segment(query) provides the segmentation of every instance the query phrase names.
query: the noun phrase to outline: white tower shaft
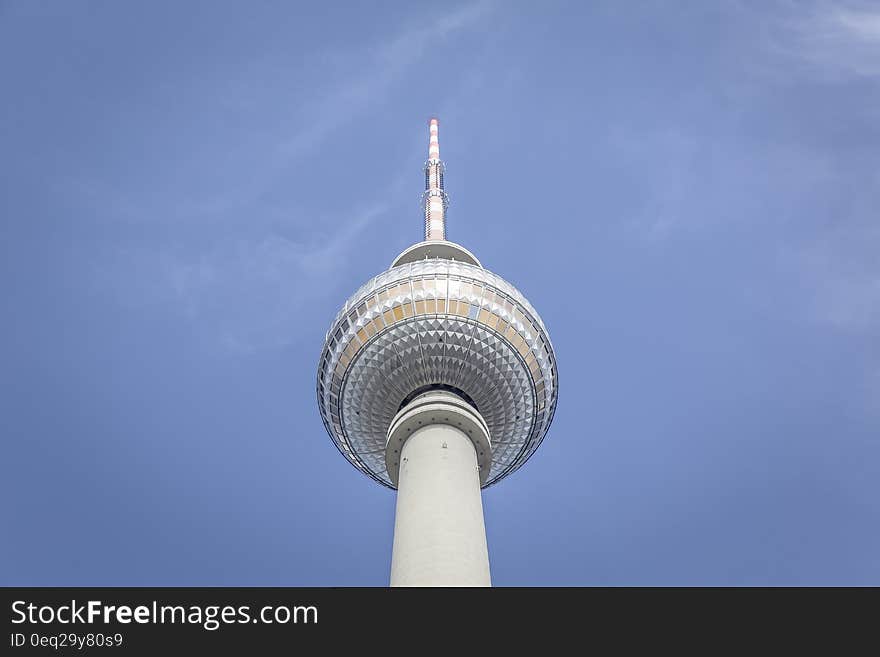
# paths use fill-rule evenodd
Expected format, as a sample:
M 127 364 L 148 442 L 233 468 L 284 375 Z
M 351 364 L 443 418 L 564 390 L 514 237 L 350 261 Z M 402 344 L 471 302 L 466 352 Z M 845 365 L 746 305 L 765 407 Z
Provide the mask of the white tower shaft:
M 461 586 L 480 587 L 491 586 L 488 552 L 481 497 L 481 464 L 488 465 L 489 450 L 488 435 L 481 417 L 474 409 L 452 394 L 434 392 L 415 399 L 398 414 L 390 429 L 386 458 L 396 475 L 398 490 L 391 571 L 391 586 Z

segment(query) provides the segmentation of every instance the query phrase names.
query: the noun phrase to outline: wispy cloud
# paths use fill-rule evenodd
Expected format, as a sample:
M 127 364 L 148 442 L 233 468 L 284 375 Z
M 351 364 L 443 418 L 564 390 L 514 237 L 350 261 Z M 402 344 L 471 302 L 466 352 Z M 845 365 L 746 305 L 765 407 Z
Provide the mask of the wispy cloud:
M 880 250 L 880 228 L 874 227 L 853 228 L 835 233 L 826 233 L 823 240 L 792 249 L 789 259 L 795 273 L 807 286 L 811 302 L 812 316 L 818 321 L 845 332 L 877 332 L 880 328 L 880 267 L 875 256 Z
M 333 58 L 345 63 L 344 69 L 354 72 L 345 77 L 328 93 L 301 112 L 307 118 L 306 127 L 292 135 L 278 147 L 285 157 L 295 158 L 305 155 L 322 142 L 333 130 L 351 120 L 360 112 L 383 98 L 392 86 L 420 63 L 425 54 L 458 32 L 476 26 L 490 14 L 494 3 L 487 0 L 479 1 L 435 15 L 426 15 L 391 38 L 358 51 L 332 53 Z
M 205 343 L 243 353 L 281 347 L 296 341 L 302 333 L 296 321 L 306 310 L 340 283 L 346 258 L 367 227 L 386 211 L 386 206 L 377 205 L 356 215 L 324 238 L 314 235 L 300 241 L 269 233 L 219 240 L 196 252 L 190 247 L 167 245 L 161 248 L 133 246 L 113 248 L 93 270 L 93 282 L 101 292 L 108 292 L 120 303 L 132 309 L 176 314 L 189 322 Z M 315 318 L 310 316 L 309 327 L 315 327 Z
M 426 55 L 450 44 L 459 33 L 481 26 L 495 9 L 492 0 L 479 0 L 468 4 L 413 16 L 402 27 L 370 42 L 329 49 L 311 57 L 309 67 L 318 68 L 325 63 L 327 70 L 316 79 L 309 78 L 315 89 L 299 87 L 288 69 L 296 65 L 284 58 L 265 56 L 229 72 L 223 80 L 207 80 L 199 95 L 220 99 L 217 112 L 223 125 L 236 125 L 236 130 L 223 133 L 223 141 L 188 136 L 189 150 L 165 161 L 163 171 L 150 173 L 178 196 L 173 199 L 164 199 L 161 193 L 145 198 L 138 186 L 130 190 L 85 170 L 57 184 L 60 192 L 105 214 L 112 207 L 114 219 L 139 223 L 163 221 L 179 223 L 194 219 L 210 219 L 231 212 L 244 213 L 248 206 L 294 169 L 304 164 L 329 139 L 355 139 L 343 129 L 390 96 L 398 84 L 423 64 Z M 130 132 L 141 133 L 153 130 L 151 125 L 129 125 Z M 176 186 L 181 179 L 191 181 L 185 190 Z M 166 150 L 174 153 L 175 143 L 167 143 Z M 237 102 L 222 102 L 233 97 Z
M 616 164 L 635 178 L 634 193 L 630 199 L 632 210 L 622 223 L 641 239 L 665 239 L 672 231 L 711 227 L 712 225 L 761 221 L 788 222 L 798 207 L 809 204 L 809 191 L 833 185 L 840 175 L 825 154 L 802 144 L 759 140 L 734 133 L 730 134 L 693 126 L 670 126 L 664 129 L 641 129 L 627 125 L 610 125 L 607 129 L 608 152 L 613 153 Z
M 290 208 L 280 229 L 271 221 L 260 221 L 261 214 L 278 212 L 260 202 L 261 193 L 273 184 L 273 178 L 314 153 L 327 139 L 339 139 L 342 129 L 387 96 L 397 84 L 418 67 L 428 52 L 439 48 L 460 31 L 479 25 L 491 12 L 493 3 L 482 0 L 434 15 L 424 15 L 397 32 L 361 47 L 324 53 L 343 74 L 327 76 L 321 92 L 312 102 L 299 106 L 281 126 L 269 152 L 260 158 L 258 175 L 235 176 L 234 184 L 221 189 L 205 188 L 200 194 L 184 188 L 176 197 L 163 199 L 159 208 L 156 199 L 124 194 L 104 181 L 77 180 L 78 200 L 116 218 L 148 221 L 150 217 L 173 217 L 173 227 L 194 221 L 222 221 L 225 229 L 211 242 L 194 243 L 192 237 L 172 230 L 173 238 L 160 243 L 111 246 L 105 258 L 95 267 L 94 279 L 100 286 L 109 287 L 118 301 L 127 304 L 160 304 L 185 316 L 209 340 L 240 353 L 282 346 L 297 339 L 297 318 L 345 275 L 349 256 L 368 225 L 377 221 L 393 206 L 393 197 L 400 186 L 401 176 L 391 176 L 381 195 L 361 200 L 361 212 L 344 212 L 315 221 L 315 209 Z M 245 111 L 259 117 L 261 110 L 258 106 Z M 331 224 L 332 232 L 320 229 Z
M 863 361 L 858 383 L 863 394 L 865 407 L 873 413 L 880 413 L 880 352 L 876 349 L 877 337 L 880 333 L 880 263 L 877 258 L 880 248 L 880 226 L 873 223 L 867 226 L 856 226 L 824 234 L 823 239 L 804 245 L 791 247 L 786 258 L 791 274 L 806 288 L 807 318 L 834 331 L 841 340 L 858 340 L 854 344 L 872 345 L 862 351 Z
M 780 51 L 805 65 L 808 71 L 826 78 L 855 77 L 871 78 L 880 76 L 880 7 L 876 4 L 858 4 L 825 1 L 807 4 L 794 3 L 790 12 L 771 29 L 773 46 Z

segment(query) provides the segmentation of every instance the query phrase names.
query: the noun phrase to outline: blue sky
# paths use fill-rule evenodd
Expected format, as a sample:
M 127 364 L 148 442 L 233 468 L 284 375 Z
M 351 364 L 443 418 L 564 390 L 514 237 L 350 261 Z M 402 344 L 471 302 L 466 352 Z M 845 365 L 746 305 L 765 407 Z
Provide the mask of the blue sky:
M 559 358 L 561 393 L 557 416 L 543 445 L 524 468 L 483 494 L 493 576 L 497 585 L 879 584 L 880 577 L 880 8 L 876 3 L 788 2 L 203 3 L 0 2 L 0 197 L 3 298 L 0 493 L 0 583 L 22 585 L 383 585 L 388 581 L 395 495 L 353 470 L 325 435 L 314 400 L 315 371 L 324 333 L 345 298 L 421 235 L 420 198 L 429 116 L 437 114 L 450 194 L 449 235 L 522 290 L 543 316 Z

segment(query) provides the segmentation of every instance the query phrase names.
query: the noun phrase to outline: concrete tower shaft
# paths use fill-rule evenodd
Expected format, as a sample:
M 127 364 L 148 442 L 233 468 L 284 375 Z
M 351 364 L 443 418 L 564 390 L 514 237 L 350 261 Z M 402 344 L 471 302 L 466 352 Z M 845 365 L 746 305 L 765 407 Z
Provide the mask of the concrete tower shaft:
M 391 586 L 491 586 L 491 579 L 480 489 L 491 453 L 488 429 L 480 413 L 456 394 L 443 391 L 432 391 L 417 396 L 400 410 L 389 428 L 386 450 L 388 470 L 398 487 L 391 572 Z

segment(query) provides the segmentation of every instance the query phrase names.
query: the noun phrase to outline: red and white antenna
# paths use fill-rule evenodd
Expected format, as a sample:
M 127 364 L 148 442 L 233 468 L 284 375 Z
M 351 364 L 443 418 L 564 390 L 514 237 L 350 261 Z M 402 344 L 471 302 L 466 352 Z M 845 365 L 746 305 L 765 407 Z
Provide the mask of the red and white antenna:
M 439 125 L 438 119 L 432 118 L 429 123 L 429 157 L 425 165 L 425 191 L 422 198 L 425 221 L 425 240 L 446 240 L 445 214 L 449 204 L 448 197 L 444 190 L 444 180 L 445 164 L 440 160 L 438 135 Z

